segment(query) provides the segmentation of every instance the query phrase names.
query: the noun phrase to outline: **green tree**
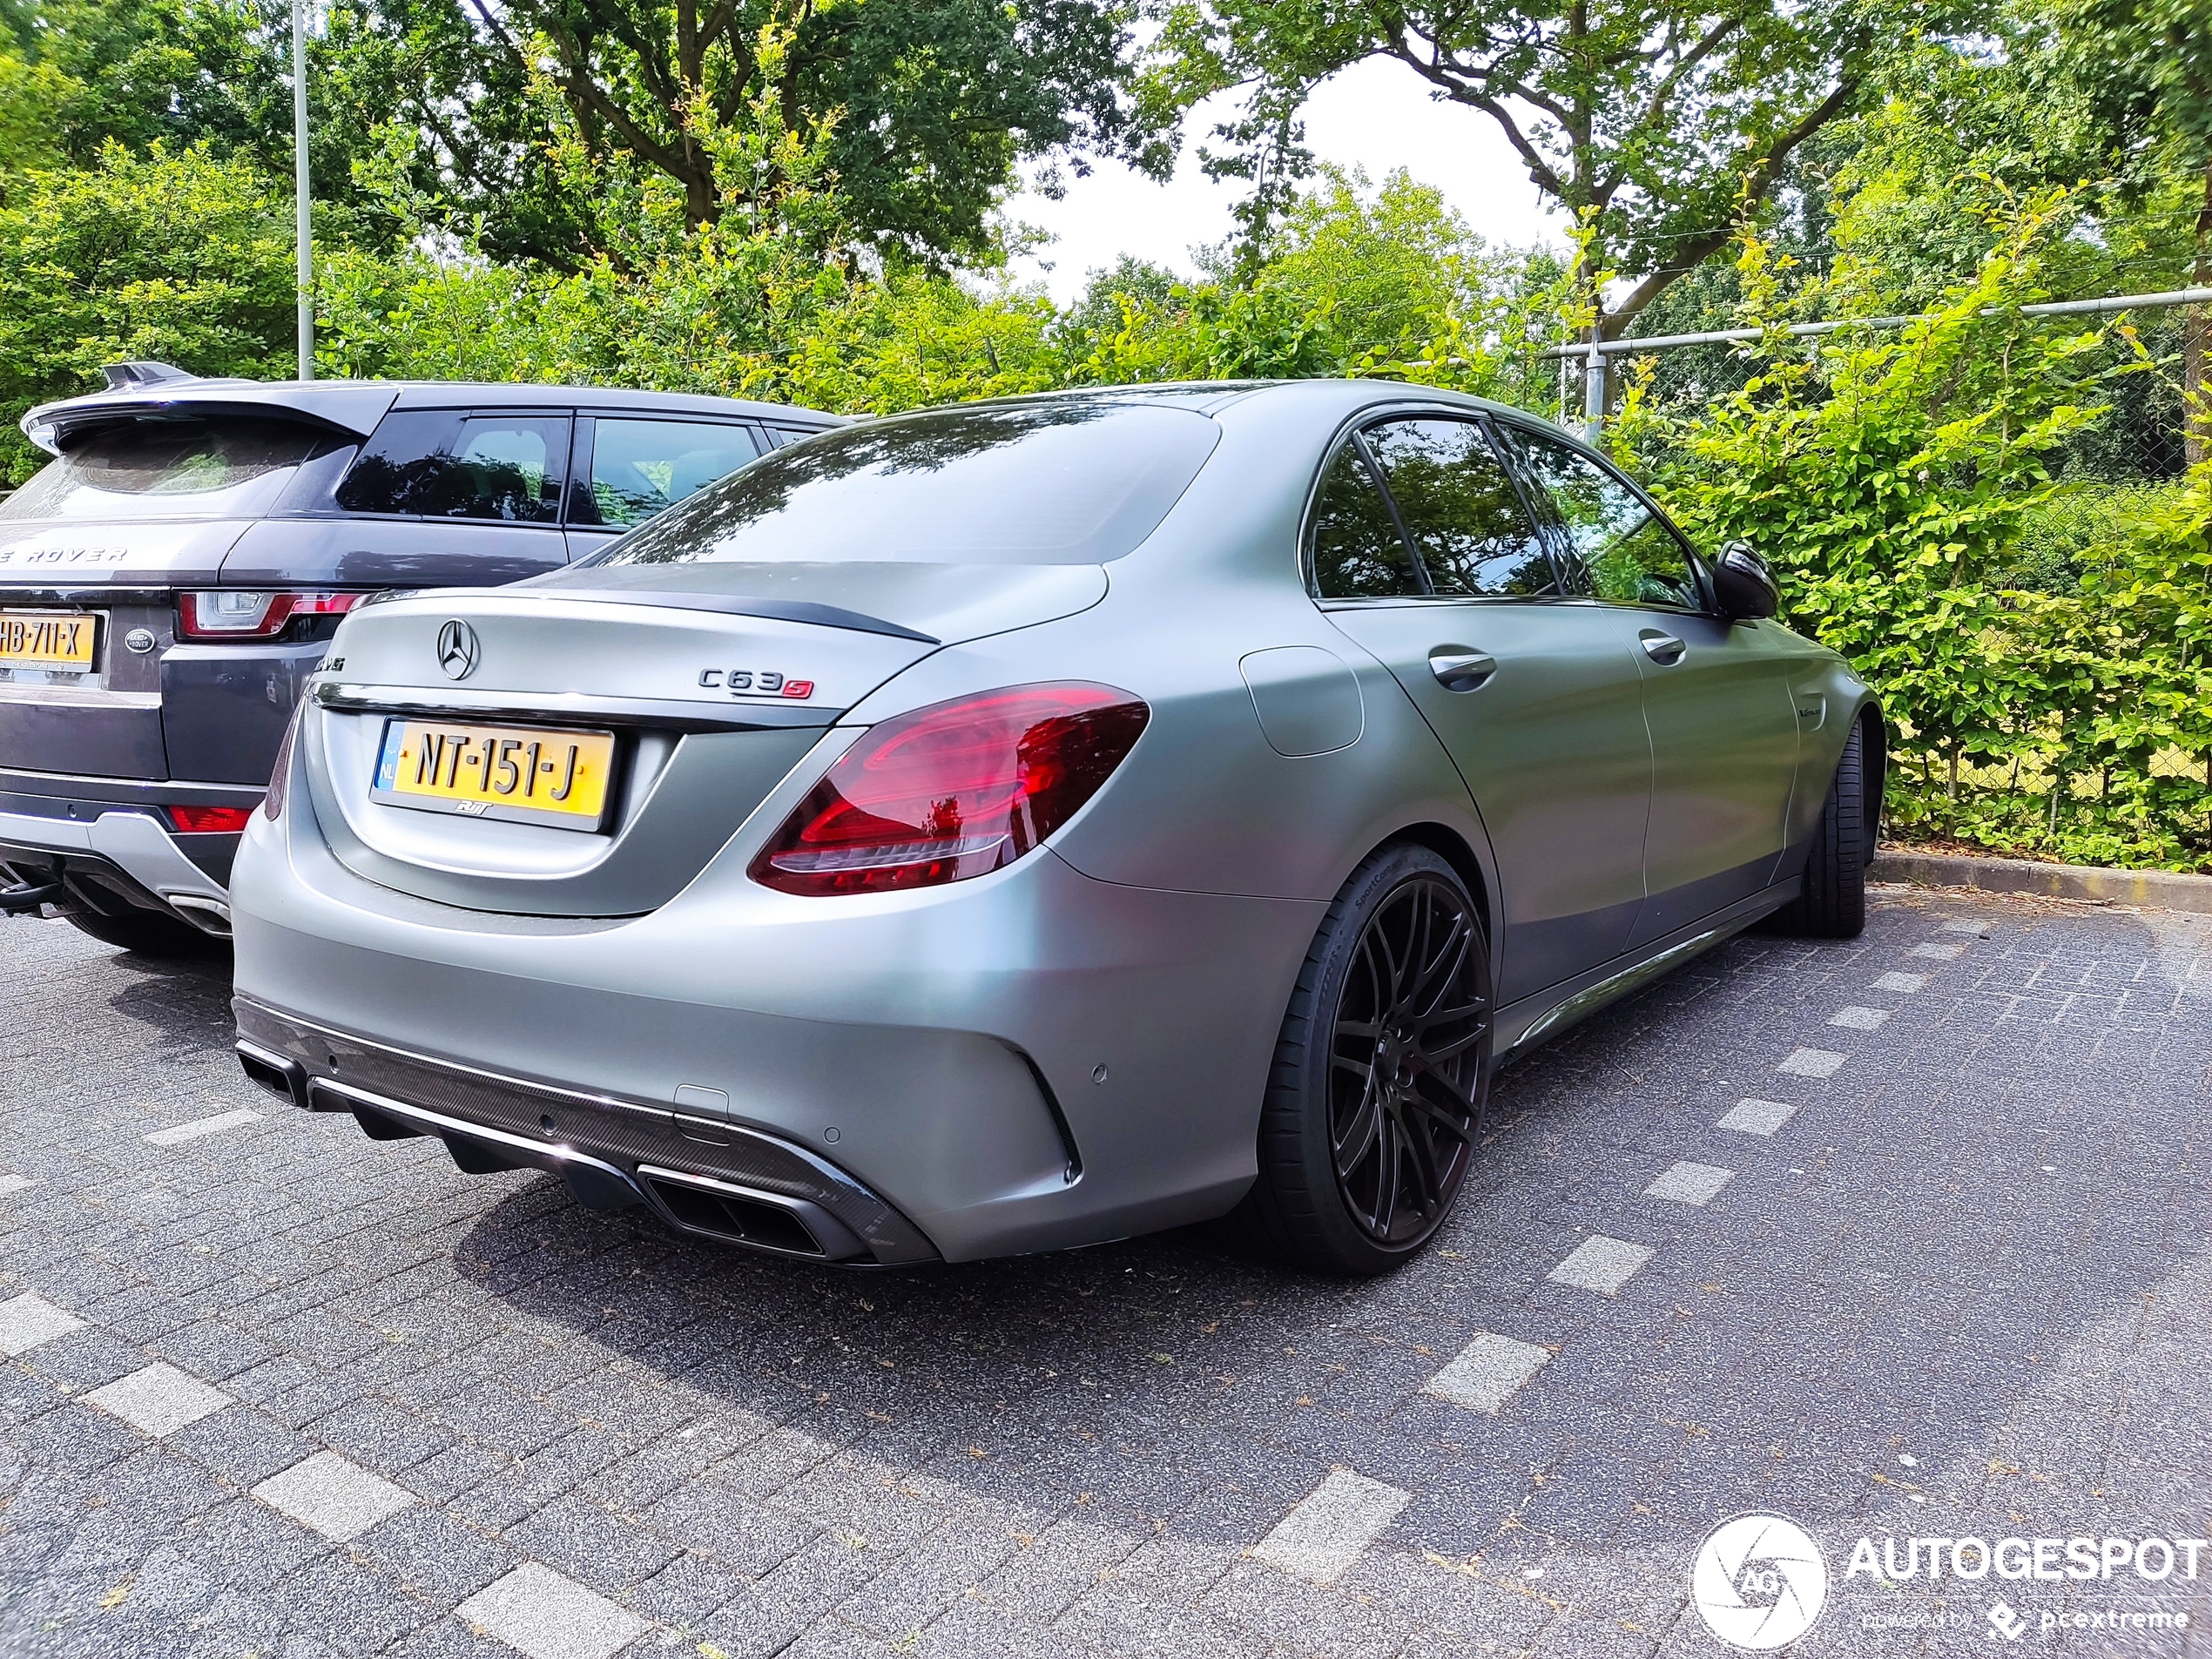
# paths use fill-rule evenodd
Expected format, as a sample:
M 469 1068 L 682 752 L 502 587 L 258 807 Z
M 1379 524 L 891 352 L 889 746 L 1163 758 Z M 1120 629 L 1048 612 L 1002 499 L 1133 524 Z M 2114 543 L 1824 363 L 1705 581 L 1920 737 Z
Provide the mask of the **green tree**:
M 171 153 L 158 143 L 141 157 L 113 141 L 86 167 L 30 172 L 9 179 L 0 206 L 0 467 L 18 482 L 44 461 L 16 429 L 22 412 L 37 402 L 98 388 L 99 366 L 121 360 L 158 358 L 201 374 L 280 378 L 287 374 L 295 288 L 288 193 L 273 193 L 263 174 L 242 160 L 217 158 L 202 149 Z
M 1278 209 L 1304 162 L 1297 114 L 1312 87 L 1347 65 L 1374 57 L 1395 60 L 1427 84 L 1432 95 L 1488 118 L 1506 138 L 1539 190 L 1586 227 L 1585 288 L 1595 326 L 1611 339 L 1674 282 L 1726 246 L 1743 210 L 1765 201 L 1801 145 L 1858 105 L 1885 52 L 1932 20 L 1926 9 L 1885 17 L 1875 0 L 1823 0 L 1792 7 L 1655 0 L 1527 0 L 1478 7 L 1434 0 L 1179 0 L 1163 37 L 1164 78 L 1185 101 L 1236 86 L 1247 92 L 1242 115 L 1217 131 L 1233 145 L 1207 165 L 1255 181 L 1247 226 L 1257 233 Z M 1613 299 L 1598 279 L 1608 272 L 1631 278 L 1629 292 Z
M 1094 0 L 516 0 L 505 6 L 475 5 L 482 31 L 510 64 L 557 90 L 584 152 L 597 162 L 620 153 L 676 182 L 694 229 L 781 187 L 778 175 L 738 173 L 725 165 L 716 133 L 756 124 L 764 107 L 793 134 L 825 136 L 854 243 L 922 260 L 988 257 L 995 246 L 988 219 L 1020 163 L 1060 158 L 1081 170 L 1092 154 L 1115 154 L 1163 173 L 1170 158 L 1130 94 L 1130 11 Z

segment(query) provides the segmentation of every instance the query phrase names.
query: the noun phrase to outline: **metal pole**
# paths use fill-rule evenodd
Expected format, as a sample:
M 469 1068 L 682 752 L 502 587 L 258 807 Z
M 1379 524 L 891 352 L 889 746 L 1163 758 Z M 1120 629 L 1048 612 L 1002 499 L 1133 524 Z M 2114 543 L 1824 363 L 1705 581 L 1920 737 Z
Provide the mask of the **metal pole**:
M 1586 442 L 1595 447 L 1602 442 L 1606 409 L 1608 370 L 1603 344 L 1595 336 L 1588 345 L 1585 371 L 1584 422 L 1583 435 Z
M 292 0 L 291 16 L 293 47 L 298 304 L 298 378 L 303 381 L 314 379 L 314 303 L 312 294 L 311 199 L 307 78 L 307 32 L 305 0 Z

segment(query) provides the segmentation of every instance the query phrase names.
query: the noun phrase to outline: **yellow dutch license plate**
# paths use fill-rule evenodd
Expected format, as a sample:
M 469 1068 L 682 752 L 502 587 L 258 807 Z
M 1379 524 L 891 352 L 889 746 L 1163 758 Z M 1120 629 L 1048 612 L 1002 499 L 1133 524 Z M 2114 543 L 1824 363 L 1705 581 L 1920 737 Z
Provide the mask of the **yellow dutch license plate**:
M 91 671 L 95 658 L 96 619 L 92 615 L 10 610 L 0 610 L 0 666 Z
M 387 725 L 370 798 L 384 804 L 464 816 L 534 823 L 596 832 L 604 826 L 610 799 L 616 741 L 613 733 L 484 725 L 393 718 Z

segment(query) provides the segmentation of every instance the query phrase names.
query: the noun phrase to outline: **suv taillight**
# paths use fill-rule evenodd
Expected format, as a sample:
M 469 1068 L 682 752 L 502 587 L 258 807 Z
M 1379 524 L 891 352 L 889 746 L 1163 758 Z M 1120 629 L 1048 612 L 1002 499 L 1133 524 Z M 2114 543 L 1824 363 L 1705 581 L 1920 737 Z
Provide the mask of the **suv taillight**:
M 867 732 L 806 795 L 749 867 L 753 880 L 786 893 L 811 896 L 888 892 L 944 884 L 988 873 L 1024 855 L 1076 813 L 1125 759 L 1149 721 L 1149 706 L 1125 691 L 1089 683 L 1050 683 L 1001 690 L 934 705 L 880 723 Z
M 278 637 L 294 617 L 344 613 L 354 606 L 363 596 L 355 592 L 220 590 L 179 594 L 178 637 L 185 639 L 267 639 Z

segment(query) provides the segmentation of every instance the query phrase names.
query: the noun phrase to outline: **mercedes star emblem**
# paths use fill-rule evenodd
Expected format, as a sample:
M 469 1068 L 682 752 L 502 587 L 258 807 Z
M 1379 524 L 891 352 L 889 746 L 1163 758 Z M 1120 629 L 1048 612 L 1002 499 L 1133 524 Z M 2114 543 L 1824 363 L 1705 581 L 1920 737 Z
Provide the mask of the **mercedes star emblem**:
M 477 637 L 469 624 L 458 619 L 450 619 L 443 624 L 437 637 L 436 653 L 440 665 L 448 678 L 457 680 L 467 677 L 476 664 L 479 651 Z

